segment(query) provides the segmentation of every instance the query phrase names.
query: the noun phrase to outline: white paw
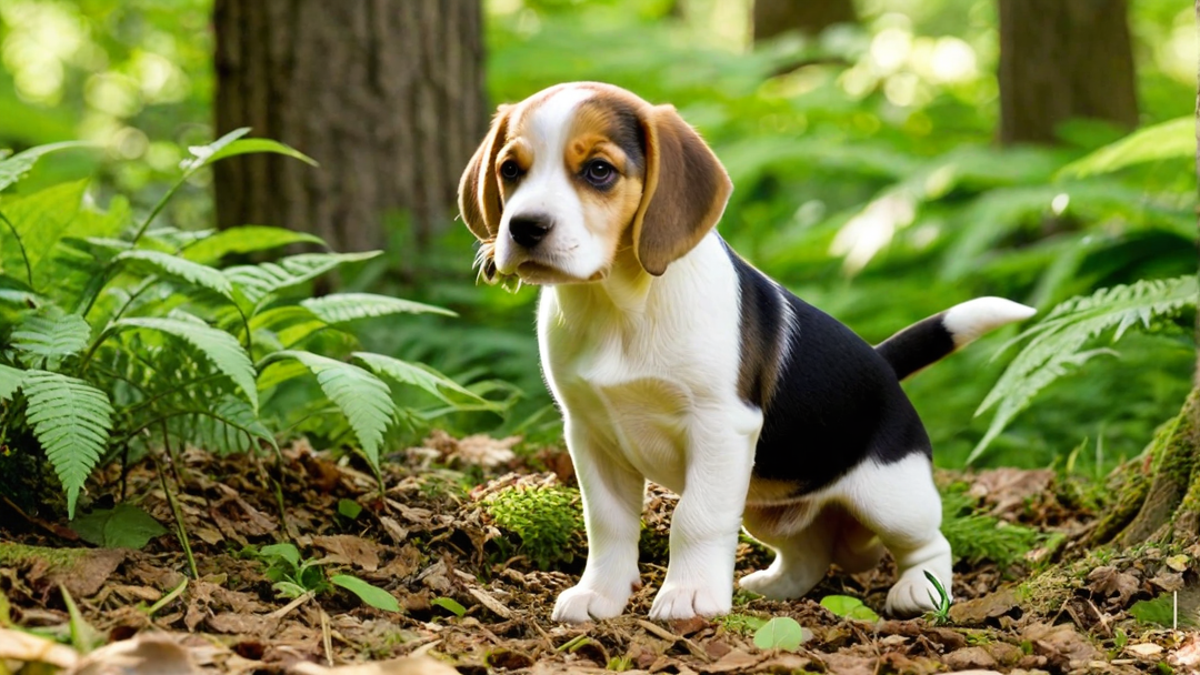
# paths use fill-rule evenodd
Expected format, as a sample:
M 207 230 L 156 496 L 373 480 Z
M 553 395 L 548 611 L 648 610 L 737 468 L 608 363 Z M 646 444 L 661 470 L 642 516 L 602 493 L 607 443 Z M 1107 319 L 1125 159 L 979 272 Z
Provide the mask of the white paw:
M 583 623 L 588 621 L 612 618 L 621 614 L 628 600 L 628 594 L 618 597 L 606 594 L 601 590 L 579 584 L 565 591 L 558 596 L 552 615 L 552 621 L 564 623 Z
M 730 613 L 732 606 L 732 588 L 728 582 L 721 584 L 721 588 L 679 585 L 667 581 L 656 596 L 649 614 L 650 619 L 659 620 L 689 619 L 696 616 L 711 617 Z
M 741 578 L 738 583 L 742 588 L 772 600 L 785 600 L 794 599 L 802 596 L 811 588 L 799 588 L 794 579 L 788 577 L 773 566 L 771 568 L 754 572 Z
M 920 569 L 913 569 L 906 572 L 889 591 L 885 609 L 888 614 L 901 618 L 915 617 L 936 609 L 940 598 L 935 586 L 927 580 Z M 948 578 L 943 584 L 949 593 Z

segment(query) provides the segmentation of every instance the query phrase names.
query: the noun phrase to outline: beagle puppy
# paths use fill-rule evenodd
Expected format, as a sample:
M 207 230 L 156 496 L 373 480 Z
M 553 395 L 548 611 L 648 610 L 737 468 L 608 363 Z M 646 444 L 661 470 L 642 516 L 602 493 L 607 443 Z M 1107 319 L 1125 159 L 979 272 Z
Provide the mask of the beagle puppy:
M 1000 298 L 978 298 L 923 320 L 874 348 L 841 323 L 792 294 L 739 257 L 715 231 L 733 186 L 715 154 L 671 106 L 653 106 L 628 91 L 602 83 L 582 82 L 553 86 L 515 105 L 502 106 L 463 175 L 458 193 L 462 218 L 481 243 L 477 260 L 482 278 L 542 285 L 537 324 L 542 369 L 564 417 L 565 436 L 580 484 L 589 549 L 583 577 L 557 598 L 553 620 L 573 623 L 618 616 L 639 584 L 638 543 L 645 482 L 650 479 L 680 494 L 670 534 L 670 563 L 649 615 L 661 621 L 730 612 L 737 540 L 741 527 L 776 553 L 772 564 L 739 580 L 746 590 L 775 599 L 800 598 L 822 579 L 833 562 L 849 573 L 874 568 L 886 548 L 895 556 L 899 577 L 887 596 L 886 611 L 908 617 L 935 608 L 927 571 L 951 588 L 951 548 L 940 532 L 941 504 L 931 473 L 931 445 L 921 421 L 898 382 L 997 326 L 1029 318 L 1035 310 Z

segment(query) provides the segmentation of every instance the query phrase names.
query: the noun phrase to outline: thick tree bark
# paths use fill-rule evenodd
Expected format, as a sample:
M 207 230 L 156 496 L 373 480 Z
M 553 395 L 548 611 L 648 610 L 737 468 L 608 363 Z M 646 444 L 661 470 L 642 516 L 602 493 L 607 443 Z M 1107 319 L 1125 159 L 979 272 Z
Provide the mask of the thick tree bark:
M 770 38 L 788 31 L 797 31 L 809 35 L 816 35 L 831 26 L 840 23 L 852 23 L 858 20 L 853 0 L 753 0 L 753 37 L 756 41 Z
M 1138 114 L 1131 43 L 1127 20 L 1127 0 L 999 0 L 1001 46 L 999 72 L 1001 100 L 1001 141 L 1005 144 L 1025 142 L 1054 143 L 1056 126 L 1071 118 L 1098 118 L 1131 128 L 1137 126 Z
M 216 36 L 216 122 L 218 135 L 243 126 L 253 127 L 253 135 L 283 141 L 316 159 L 320 169 L 274 155 L 249 155 L 216 163 L 214 177 L 219 227 L 253 223 L 284 226 L 316 233 L 338 250 L 376 249 L 385 245 L 384 215 L 399 211 L 406 213 L 420 243 L 452 220 L 454 197 L 460 172 L 486 129 L 483 80 L 482 12 L 480 0 L 216 0 L 213 13 Z

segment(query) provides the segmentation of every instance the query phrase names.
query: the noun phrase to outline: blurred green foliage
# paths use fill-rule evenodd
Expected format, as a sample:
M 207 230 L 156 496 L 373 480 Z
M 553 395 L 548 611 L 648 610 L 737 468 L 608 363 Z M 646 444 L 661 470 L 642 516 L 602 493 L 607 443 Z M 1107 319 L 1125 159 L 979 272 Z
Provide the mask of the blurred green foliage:
M 737 189 L 719 229 L 735 248 L 802 297 L 839 318 L 872 342 L 970 296 L 995 294 L 1030 303 L 1045 311 L 1067 298 L 1106 286 L 1194 272 L 1195 175 L 1188 161 L 1166 158 L 1102 176 L 1073 176 L 1061 168 L 1126 133 L 1091 121 L 1063 125 L 1060 147 L 999 149 L 994 141 L 999 106 L 996 70 L 999 45 L 995 0 L 860 0 L 860 25 L 835 27 L 814 40 L 788 34 L 763 45 L 748 44 L 748 0 L 487 0 L 488 90 L 493 102 L 515 101 L 556 82 L 594 78 L 627 87 L 653 102 L 669 102 L 702 131 L 729 169 Z M 43 162 L 61 172 L 99 170 L 101 190 L 156 197 L 187 145 L 209 138 L 212 38 L 206 29 L 210 0 L 77 0 L 6 0 L 0 7 L 0 148 L 76 138 L 101 142 L 100 153 L 73 152 L 74 162 Z M 557 441 L 559 425 L 537 369 L 531 288 L 515 294 L 474 285 L 470 233 L 451 223 L 433 250 L 413 255 L 402 215 L 396 215 L 394 255 L 348 281 L 350 289 L 389 292 L 455 308 L 464 318 L 451 324 L 433 316 L 402 324 L 375 319 L 361 331 L 368 349 L 434 365 L 445 373 L 520 398 L 497 432 L 525 432 L 537 441 Z M 1185 335 L 1137 336 L 1122 341 L 1120 359 L 1102 359 L 1053 385 L 992 444 L 987 463 L 1043 466 L 1055 463 L 1088 437 L 1106 450 L 1075 464 L 1087 472 L 1139 452 L 1157 424 L 1175 414 L 1189 385 L 1195 348 Z M 1167 0 L 1130 1 L 1142 123 L 1151 125 L 1192 114 L 1197 43 L 1192 8 Z M 906 386 L 930 431 L 939 464 L 959 466 L 987 428 L 973 413 L 1011 355 L 991 360 L 1010 328 L 918 375 Z M 167 215 L 181 228 L 206 225 L 211 208 L 201 174 Z M 496 417 L 466 413 L 449 419 L 461 431 L 493 429 Z

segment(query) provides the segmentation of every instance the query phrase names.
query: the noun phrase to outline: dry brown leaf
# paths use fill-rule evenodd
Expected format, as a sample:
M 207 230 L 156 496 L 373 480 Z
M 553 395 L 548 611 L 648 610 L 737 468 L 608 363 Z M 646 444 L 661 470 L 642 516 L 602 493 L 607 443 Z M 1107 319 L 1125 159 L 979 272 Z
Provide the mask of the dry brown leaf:
M 187 650 L 182 647 L 165 634 L 143 634 L 131 639 L 109 644 L 86 655 L 74 668 L 67 671 L 66 675 L 200 675 Z
M 1162 646 L 1152 643 L 1138 643 L 1125 646 L 1126 651 L 1141 657 L 1149 657 L 1161 654 L 1164 650 Z
M 322 560 L 329 563 L 354 565 L 369 572 L 378 570 L 380 562 L 379 551 L 380 547 L 378 543 L 354 535 L 340 534 L 341 535 L 312 536 L 312 544 L 328 553 Z
M 458 671 L 449 665 L 431 657 L 422 656 L 405 658 L 370 664 L 351 665 L 329 668 L 310 663 L 297 663 L 287 671 L 296 675 L 458 675 Z
M 1087 577 L 1088 587 L 1097 597 L 1109 599 L 1109 604 L 1115 606 L 1124 606 L 1131 596 L 1139 590 L 1140 584 L 1136 576 L 1125 572 L 1121 572 L 1112 566 L 1101 566 L 1092 570 Z

